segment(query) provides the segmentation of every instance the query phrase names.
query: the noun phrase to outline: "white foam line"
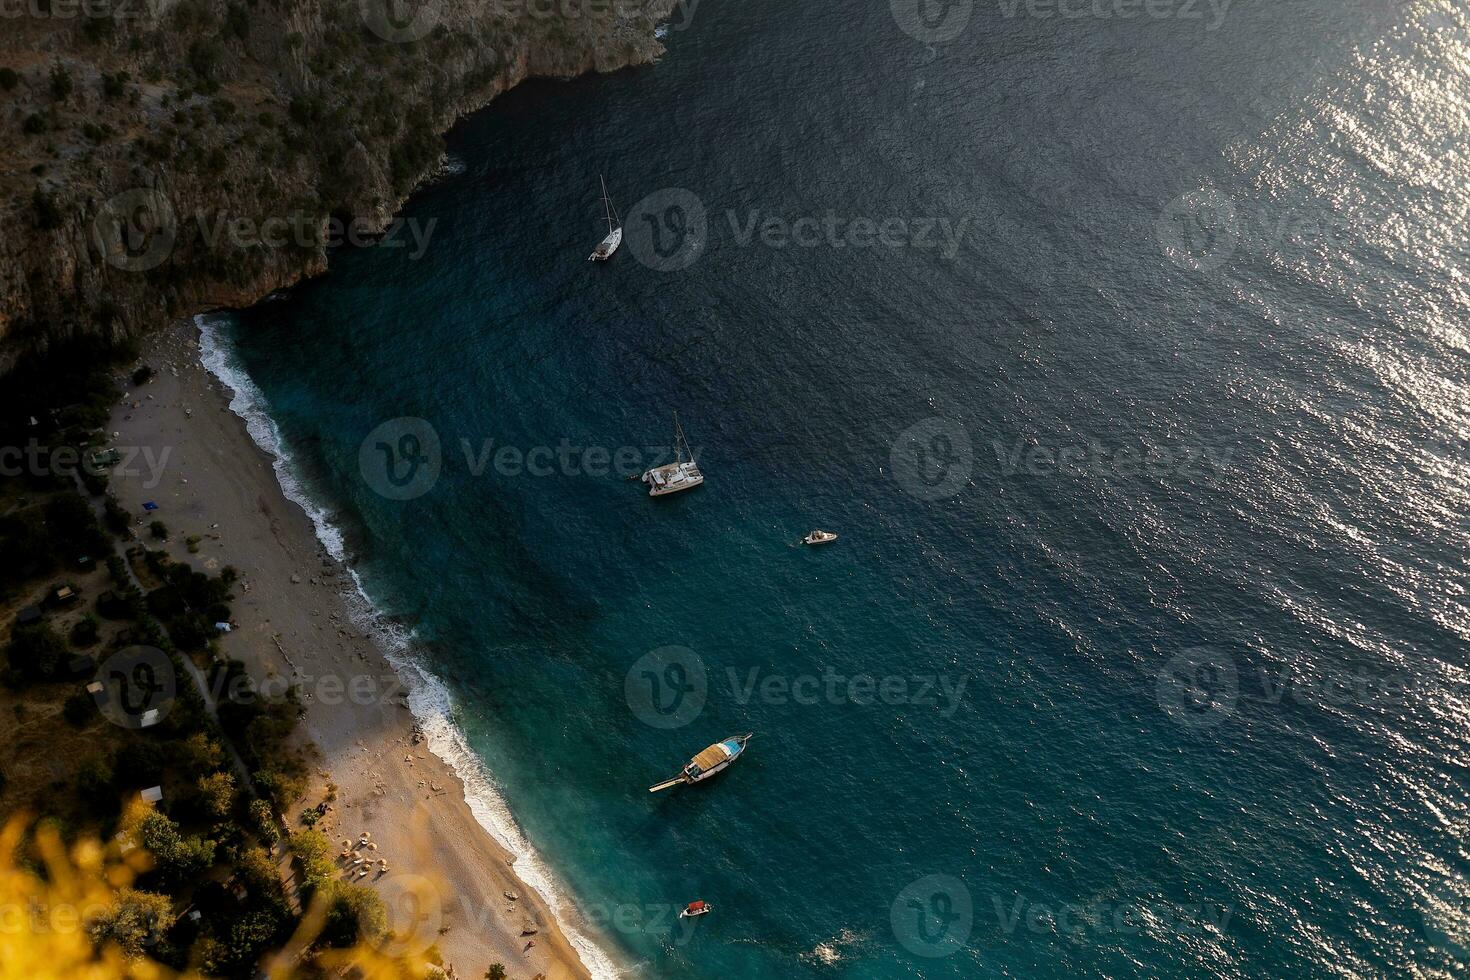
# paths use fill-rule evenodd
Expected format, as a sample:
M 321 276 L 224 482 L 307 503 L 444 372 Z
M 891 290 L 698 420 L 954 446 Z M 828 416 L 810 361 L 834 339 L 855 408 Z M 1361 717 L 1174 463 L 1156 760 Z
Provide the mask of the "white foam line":
M 274 470 L 284 495 L 303 509 L 312 522 L 316 535 L 332 557 L 340 562 L 345 562 L 345 548 L 341 531 L 331 522 L 327 513 L 313 503 L 290 466 L 290 457 L 279 429 L 269 412 L 269 405 L 264 395 L 249 377 L 215 322 L 201 313 L 194 321 L 200 332 L 200 355 L 203 366 L 233 392 L 229 409 L 244 421 L 248 432 L 255 443 L 272 457 Z
M 284 495 L 308 514 L 319 540 L 333 558 L 345 565 L 355 590 L 342 593 L 354 624 L 371 636 L 409 691 L 408 703 L 433 752 L 457 774 L 464 785 L 466 802 L 479 825 L 514 858 L 514 874 L 528 887 L 537 892 L 555 916 L 563 932 L 595 980 L 613 980 L 625 974 L 606 951 L 570 924 L 574 909 L 565 899 L 551 871 L 524 835 L 489 770 L 470 747 L 464 733 L 453 720 L 453 698 L 445 684 L 412 658 L 413 631 L 386 620 L 369 596 L 356 570 L 347 565 L 343 534 L 331 521 L 326 511 L 312 502 L 290 465 L 291 458 L 263 394 L 251 380 L 218 327 L 204 314 L 194 318 L 200 333 L 201 363 L 234 393 L 228 408 L 243 420 L 253 441 L 273 458 L 273 467 Z

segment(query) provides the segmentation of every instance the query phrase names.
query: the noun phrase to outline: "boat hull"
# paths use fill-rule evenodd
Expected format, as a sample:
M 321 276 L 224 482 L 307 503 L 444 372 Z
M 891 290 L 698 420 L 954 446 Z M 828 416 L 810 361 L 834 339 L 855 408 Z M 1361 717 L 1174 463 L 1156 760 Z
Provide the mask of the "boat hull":
M 649 494 L 656 497 L 681 492 L 702 485 L 704 477 L 694 464 L 688 461 L 681 463 L 674 463 L 648 470 L 642 476 L 642 481 L 650 487 Z
M 604 262 L 610 259 L 617 250 L 621 243 L 623 235 L 623 228 L 617 228 L 608 234 L 589 257 L 589 261 Z

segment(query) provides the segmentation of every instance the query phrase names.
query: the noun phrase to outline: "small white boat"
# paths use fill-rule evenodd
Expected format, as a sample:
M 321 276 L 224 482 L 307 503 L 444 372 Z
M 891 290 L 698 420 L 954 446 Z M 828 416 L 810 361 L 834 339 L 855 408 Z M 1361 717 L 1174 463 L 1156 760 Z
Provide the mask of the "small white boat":
M 703 901 L 698 900 L 691 903 L 683 910 L 679 914 L 679 918 L 692 918 L 707 914 L 712 910 L 713 906 Z
M 641 481 L 649 486 L 649 496 L 660 496 L 691 489 L 704 483 L 704 478 L 696 464 L 675 412 L 675 462 L 649 469 L 642 474 Z
M 693 784 L 710 778 L 728 768 L 742 755 L 749 740 L 753 737 L 753 733 L 729 737 L 708 747 L 693 758 L 678 776 L 650 787 L 649 793 L 654 793 L 680 785 Z
M 605 180 L 602 180 L 603 198 L 605 204 L 606 218 L 608 226 L 608 233 L 589 257 L 589 261 L 604 262 L 611 258 L 621 243 L 624 234 L 615 210 L 611 204 L 606 187 Z
M 806 545 L 818 545 L 828 543 L 837 540 L 838 536 L 836 533 L 820 530 L 814 530 L 802 539 L 802 543 Z

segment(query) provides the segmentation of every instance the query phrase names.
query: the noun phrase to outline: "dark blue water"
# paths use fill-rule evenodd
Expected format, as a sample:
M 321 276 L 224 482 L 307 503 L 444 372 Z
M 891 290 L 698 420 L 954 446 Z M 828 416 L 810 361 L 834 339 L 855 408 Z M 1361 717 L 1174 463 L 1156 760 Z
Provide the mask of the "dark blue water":
M 231 331 L 314 496 L 335 515 L 375 601 L 415 627 L 419 654 L 454 693 L 458 720 L 526 834 L 578 910 L 571 924 L 650 977 L 1450 976 L 1470 969 L 1470 667 L 1467 265 L 1470 15 L 1451 2 L 1235 2 L 1224 13 L 1180 3 L 1174 17 L 1045 17 L 987 2 L 908 18 L 904 4 L 700 3 L 657 67 L 517 89 L 449 136 L 460 171 L 422 190 L 403 213 L 432 230 L 426 252 L 380 247 L 336 255 L 329 275 L 245 314 Z M 654 501 L 619 474 L 659 462 L 677 409 L 708 480 L 695 492 Z M 653 797 L 645 791 L 710 741 L 756 731 L 746 759 L 714 782 Z M 607 267 L 584 261 L 601 234 L 600 173 L 627 221 L 628 242 Z M 717 907 L 691 931 L 668 910 L 698 897 Z M 843 536 L 824 550 L 792 546 L 815 526 Z

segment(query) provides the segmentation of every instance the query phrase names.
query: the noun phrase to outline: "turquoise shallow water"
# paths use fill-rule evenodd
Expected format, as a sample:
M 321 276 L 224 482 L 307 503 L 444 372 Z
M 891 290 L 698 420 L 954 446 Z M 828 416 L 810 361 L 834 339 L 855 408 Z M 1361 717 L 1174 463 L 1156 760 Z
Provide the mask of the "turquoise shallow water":
M 372 599 L 416 633 L 416 652 L 453 693 L 460 729 L 578 913 L 572 923 L 642 975 L 691 977 L 1446 976 L 1467 970 L 1467 498 L 1467 72 L 1470 20 L 1451 3 L 1234 3 L 1224 19 L 1047 18 L 978 5 L 916 22 L 884 6 L 757 2 L 698 6 L 658 67 L 518 89 L 450 134 L 454 171 L 416 195 L 404 215 L 431 230 L 424 254 L 384 246 L 336 254 L 329 274 L 222 326 L 277 422 L 303 485 L 342 530 Z M 615 471 L 657 462 L 678 409 L 709 481 L 693 493 L 654 502 Z M 651 798 L 646 791 L 708 742 L 754 730 L 748 757 L 712 783 Z M 599 172 L 623 211 L 630 239 L 605 268 L 584 261 L 600 234 Z M 669 913 L 695 897 L 717 906 L 691 930 Z M 817 525 L 843 534 L 823 551 L 791 545 Z

